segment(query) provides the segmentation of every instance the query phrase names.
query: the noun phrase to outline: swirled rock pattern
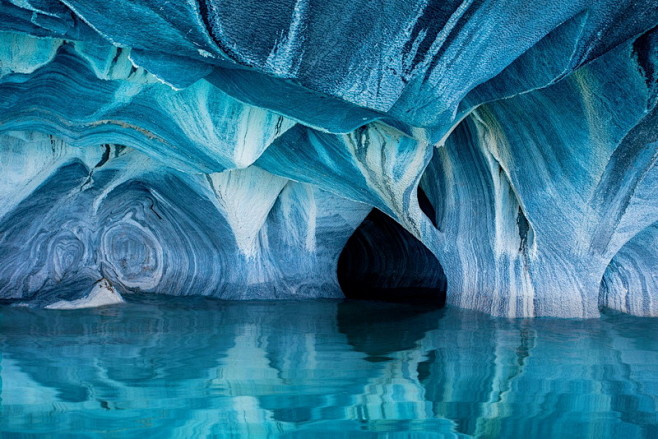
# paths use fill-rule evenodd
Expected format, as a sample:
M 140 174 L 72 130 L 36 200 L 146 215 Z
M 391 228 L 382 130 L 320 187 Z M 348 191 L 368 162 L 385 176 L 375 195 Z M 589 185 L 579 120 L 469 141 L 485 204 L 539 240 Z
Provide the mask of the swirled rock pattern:
M 0 15 L 0 299 L 42 306 L 84 300 L 100 282 L 123 294 L 135 292 L 238 298 L 342 297 L 336 274 L 338 258 L 350 237 L 373 208 L 385 214 L 409 232 L 396 234 L 397 245 L 378 244 L 383 234 L 368 233 L 368 267 L 382 267 L 376 277 L 381 286 L 416 285 L 447 289 L 448 304 L 505 316 L 594 317 L 604 308 L 640 315 L 658 315 L 658 256 L 654 250 L 658 205 L 655 163 L 658 152 L 658 7 L 654 0 L 584 0 L 527 2 L 523 0 L 394 0 L 386 3 L 301 0 L 187 0 L 173 3 L 154 0 L 1 0 Z M 390 269 L 401 249 L 405 249 L 404 270 Z
M 47 305 L 64 300 L 78 300 L 103 278 L 123 292 L 143 292 L 180 295 L 203 295 L 234 299 L 294 297 L 341 297 L 335 274 L 336 261 L 347 239 L 370 209 L 365 205 L 336 197 L 312 186 L 275 176 L 255 167 L 216 174 L 190 174 L 169 170 L 163 173 L 161 164 L 135 150 L 114 145 L 76 149 L 48 135 L 13 133 L 2 138 L 5 149 L 0 152 L 4 192 L 16 194 L 4 200 L 3 210 L 1 259 L 5 262 L 0 270 L 1 297 Z M 30 157 L 39 157 L 43 163 L 29 163 Z

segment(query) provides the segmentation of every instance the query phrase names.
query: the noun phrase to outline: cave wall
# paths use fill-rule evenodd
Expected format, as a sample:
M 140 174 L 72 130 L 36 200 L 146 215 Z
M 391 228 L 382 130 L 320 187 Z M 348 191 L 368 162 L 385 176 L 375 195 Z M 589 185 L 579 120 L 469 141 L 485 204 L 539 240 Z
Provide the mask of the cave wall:
M 99 279 L 107 279 L 120 293 L 141 292 L 243 299 L 262 298 L 341 297 L 337 275 L 338 258 L 351 236 L 373 208 L 407 231 L 403 247 L 419 242 L 438 263 L 403 276 L 408 285 L 425 278 L 434 289 L 446 282 L 448 304 L 503 316 L 594 317 L 607 308 L 639 315 L 655 315 L 656 256 L 652 245 L 657 214 L 655 166 L 658 143 L 657 111 L 658 9 L 654 1 L 583 0 L 527 2 L 520 0 L 349 2 L 303 0 L 162 2 L 153 0 L 103 2 L 70 0 L 2 0 L 0 8 L 0 299 L 40 305 L 83 297 Z M 375 239 L 370 266 L 391 267 L 398 263 Z M 410 252 L 399 264 L 423 266 L 424 252 Z M 418 201 L 419 186 L 426 197 L 424 209 Z

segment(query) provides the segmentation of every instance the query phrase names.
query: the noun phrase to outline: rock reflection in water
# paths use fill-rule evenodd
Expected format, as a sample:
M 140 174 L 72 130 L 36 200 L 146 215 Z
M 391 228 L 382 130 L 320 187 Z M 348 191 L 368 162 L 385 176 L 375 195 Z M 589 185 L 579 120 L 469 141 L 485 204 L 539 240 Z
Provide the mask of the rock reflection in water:
M 3 437 L 41 435 L 97 437 L 265 437 L 290 436 L 335 437 L 386 433 L 388 437 L 403 437 L 412 430 L 416 437 L 657 437 L 658 341 L 651 337 L 658 327 L 654 320 L 611 315 L 599 320 L 505 320 L 452 309 L 426 311 L 413 306 L 382 303 L 339 301 L 234 303 L 185 298 L 137 298 L 124 305 L 91 310 L 57 311 L 0 308 L 0 379 L 0 432 Z

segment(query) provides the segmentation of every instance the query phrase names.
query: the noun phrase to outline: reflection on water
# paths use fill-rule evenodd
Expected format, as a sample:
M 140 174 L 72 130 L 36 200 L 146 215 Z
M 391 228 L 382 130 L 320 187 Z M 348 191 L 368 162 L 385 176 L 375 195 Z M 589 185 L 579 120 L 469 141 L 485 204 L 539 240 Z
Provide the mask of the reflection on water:
M 599 320 L 504 320 L 452 309 L 425 312 L 399 305 L 356 302 L 229 303 L 199 299 L 141 298 L 134 303 L 96 310 L 52 311 L 0 308 L 0 437 L 135 437 L 146 438 L 241 437 L 370 437 L 589 438 L 658 437 L 658 320 L 609 315 Z

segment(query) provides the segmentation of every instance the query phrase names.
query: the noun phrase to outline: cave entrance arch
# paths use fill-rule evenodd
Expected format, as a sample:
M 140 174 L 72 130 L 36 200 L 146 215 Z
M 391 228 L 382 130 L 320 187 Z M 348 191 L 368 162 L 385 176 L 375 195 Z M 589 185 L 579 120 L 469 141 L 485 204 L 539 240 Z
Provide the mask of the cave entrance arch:
M 375 300 L 390 302 L 420 304 L 441 307 L 445 305 L 446 298 L 447 282 L 442 266 L 433 254 L 415 237 L 391 218 L 377 209 L 373 209 L 351 236 L 340 255 L 337 268 L 338 282 L 347 299 Z

